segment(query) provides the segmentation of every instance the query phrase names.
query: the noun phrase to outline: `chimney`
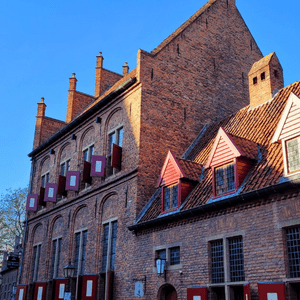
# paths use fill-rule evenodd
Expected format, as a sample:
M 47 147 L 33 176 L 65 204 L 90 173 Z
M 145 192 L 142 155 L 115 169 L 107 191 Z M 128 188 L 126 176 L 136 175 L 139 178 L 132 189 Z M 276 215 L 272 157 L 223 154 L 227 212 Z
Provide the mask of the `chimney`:
M 41 141 L 41 136 L 43 119 L 45 115 L 46 104 L 44 102 L 44 97 L 42 97 L 40 102 L 36 104 L 38 105 L 37 111 L 36 122 L 34 140 L 33 149 L 34 149 L 40 145 Z
M 72 76 L 69 80 L 69 84 L 68 101 L 66 118 L 66 122 L 68 123 L 73 119 L 75 100 L 75 96 L 76 86 L 77 80 L 75 76 L 75 73 L 72 73 Z
M 124 77 L 127 73 L 128 75 L 129 67 L 127 64 L 127 63 L 126 61 L 123 67 L 123 75 Z
M 102 55 L 102 52 L 99 52 L 99 55 L 97 56 L 96 69 L 95 90 L 94 98 L 95 96 L 95 98 L 99 97 L 102 91 L 101 90 L 101 78 L 103 65 L 103 61 L 104 59 Z
M 258 62 L 254 63 L 248 75 L 249 85 L 250 107 L 252 109 L 266 102 L 272 98 L 276 93 L 276 92 L 284 87 L 283 76 L 283 70 L 279 61 L 274 51 L 260 60 Z

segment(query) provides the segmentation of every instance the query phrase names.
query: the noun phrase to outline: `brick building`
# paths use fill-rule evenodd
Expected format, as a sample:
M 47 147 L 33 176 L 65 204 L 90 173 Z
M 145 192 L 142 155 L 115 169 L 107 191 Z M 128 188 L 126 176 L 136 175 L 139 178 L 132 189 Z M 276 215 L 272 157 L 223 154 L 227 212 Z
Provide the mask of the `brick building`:
M 147 285 L 141 282 L 141 286 L 147 286 L 145 295 L 151 295 L 151 299 L 185 299 L 191 300 L 204 299 L 264 299 L 269 300 L 300 299 L 300 196 L 299 192 L 300 164 L 299 146 L 300 128 L 300 81 L 284 88 L 282 68 L 274 52 L 254 64 L 249 73 L 250 103 L 236 113 L 218 122 L 213 122 L 203 130 L 187 150 L 180 157 L 169 151 L 158 177 L 157 189 L 136 220 L 129 228 L 136 236 L 137 259 L 138 263 L 134 271 L 147 279 Z M 156 277 L 156 260 L 161 266 L 166 259 L 164 276 Z
M 181 247 L 177 230 L 182 228 L 182 243 L 188 243 L 188 224 L 166 231 L 159 226 L 143 229 L 146 223 L 164 222 L 169 213 L 160 215 L 154 203 L 161 202 L 157 182 L 168 151 L 172 151 L 171 157 L 180 157 L 191 144 L 191 148 L 183 158 L 184 169 L 192 170 L 187 179 L 181 196 L 198 199 L 185 210 L 189 211 L 208 200 L 195 192 L 199 190 L 201 175 L 208 182 L 211 168 L 203 170 L 203 164 L 209 153 L 216 126 L 208 130 L 206 123 L 219 122 L 249 103 L 249 87 L 247 77 L 260 72 L 262 55 L 236 7 L 234 0 L 211 0 L 150 53 L 138 49 L 136 68 L 129 72 L 129 68 L 125 62 L 122 74 L 117 74 L 104 68 L 102 52 L 97 56 L 96 65 L 95 94 L 90 95 L 77 91 L 75 74 L 70 77 L 66 122 L 45 116 L 46 105 L 43 97 L 38 105 L 33 151 L 28 155 L 32 160 L 31 183 L 27 206 L 28 214 L 20 278 L 16 299 L 39 300 L 62 299 L 66 281 L 63 277 L 63 268 L 70 261 L 75 267 L 75 276 L 71 281 L 71 290 L 76 299 L 131 299 L 140 287 L 145 299 L 172 297 L 175 289 L 178 299 L 186 299 L 186 285 L 208 283 L 205 277 L 192 280 L 193 272 L 185 281 L 186 267 L 182 262 L 182 275 L 173 279 L 182 282 L 179 286 L 167 273 L 167 285 L 155 275 L 154 261 L 158 250 Z M 265 100 L 270 100 L 273 90 L 283 88 L 282 70 L 276 56 L 264 57 L 265 79 L 258 77 L 258 82 L 272 80 L 263 89 L 270 88 Z M 245 165 L 250 169 L 259 155 L 251 153 Z M 258 99 L 261 92 L 256 92 L 250 83 L 250 93 L 256 94 L 255 106 L 265 102 Z M 203 144 L 208 143 L 205 149 L 199 148 L 199 139 L 211 132 Z M 277 66 L 277 74 L 269 72 L 269 66 Z M 254 142 L 248 137 L 251 150 Z M 174 189 L 170 189 L 170 195 L 175 195 Z M 224 124 L 224 135 L 228 132 Z M 190 265 L 197 265 L 192 259 Z M 228 134 L 241 134 L 229 131 Z

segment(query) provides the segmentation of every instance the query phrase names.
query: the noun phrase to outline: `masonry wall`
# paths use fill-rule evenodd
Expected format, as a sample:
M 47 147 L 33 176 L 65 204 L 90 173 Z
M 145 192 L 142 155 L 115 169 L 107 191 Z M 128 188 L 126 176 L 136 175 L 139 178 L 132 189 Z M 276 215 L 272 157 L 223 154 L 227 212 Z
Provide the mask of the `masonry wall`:
M 226 117 L 249 103 L 248 84 L 248 73 L 253 63 L 260 59 L 262 55 L 252 36 L 235 6 L 234 1 L 217 0 L 209 2 L 200 12 L 198 17 L 193 21 L 189 21 L 190 25 L 183 30 L 179 28 L 174 34 L 173 39 L 165 41 L 150 53 L 140 50 L 138 54 L 137 67 L 139 79 L 142 83 L 141 131 L 139 187 L 139 198 L 136 211 L 139 211 L 147 199 L 151 196 L 163 162 L 168 150 L 172 150 L 179 157 L 196 137 L 206 123 Z
M 136 254 L 137 265 L 135 265 L 132 273 L 133 277 L 147 278 L 147 290 L 144 299 L 156 299 L 158 293 L 162 286 L 171 285 L 176 289 L 179 300 L 186 299 L 187 287 L 196 286 L 205 286 L 209 288 L 209 299 L 213 298 L 212 290 L 208 286 L 212 283 L 211 278 L 210 253 L 210 241 L 225 239 L 242 235 L 243 243 L 245 282 L 250 282 L 251 290 L 251 299 L 258 299 L 257 281 L 272 282 L 286 282 L 287 299 L 292 299 L 293 291 L 288 283 L 289 273 L 285 237 L 285 228 L 297 225 L 300 226 L 300 198 L 299 193 L 286 192 L 285 194 L 277 195 L 263 199 L 254 199 L 246 205 L 242 204 L 209 213 L 204 214 L 178 222 L 163 222 L 159 225 L 147 230 L 142 230 L 137 233 L 136 246 L 139 250 Z M 166 249 L 180 245 L 180 265 L 167 266 L 166 282 L 163 277 L 157 277 L 155 266 L 155 250 Z M 130 294 L 134 294 L 134 287 L 132 283 Z

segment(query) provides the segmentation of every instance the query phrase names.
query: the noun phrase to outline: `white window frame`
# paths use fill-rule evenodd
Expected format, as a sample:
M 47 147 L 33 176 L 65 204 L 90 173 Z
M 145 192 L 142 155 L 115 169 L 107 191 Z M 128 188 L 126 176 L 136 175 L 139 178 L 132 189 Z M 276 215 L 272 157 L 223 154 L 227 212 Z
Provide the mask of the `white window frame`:
M 286 177 L 290 177 L 295 175 L 300 174 L 300 169 L 296 171 L 290 173 L 288 169 L 288 162 L 287 151 L 287 147 L 286 143 L 290 140 L 294 139 L 298 137 L 300 137 L 299 133 L 295 133 L 295 134 L 288 137 L 289 138 L 283 139 L 281 140 L 282 144 L 283 159 L 284 165 L 284 176 Z

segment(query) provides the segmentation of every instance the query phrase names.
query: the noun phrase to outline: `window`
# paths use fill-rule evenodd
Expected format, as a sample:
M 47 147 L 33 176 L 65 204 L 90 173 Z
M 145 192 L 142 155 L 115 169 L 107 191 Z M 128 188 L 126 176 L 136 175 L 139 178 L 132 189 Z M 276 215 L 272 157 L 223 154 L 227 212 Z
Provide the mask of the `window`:
M 175 265 L 180 264 L 180 247 L 173 247 L 175 248 L 170 248 L 170 265 Z
M 235 165 L 236 164 L 232 163 L 231 164 L 220 167 L 215 170 L 215 186 L 216 196 L 231 192 L 235 190 L 235 182 L 234 169 Z
M 287 160 L 288 172 L 291 173 L 300 170 L 300 137 L 296 137 L 296 138 L 286 141 L 286 146 Z
M 61 168 L 60 175 L 65 176 L 66 176 L 67 171 L 71 170 L 70 169 L 70 160 L 68 160 L 66 161 L 61 164 Z
M 261 81 L 265 80 L 265 72 L 264 72 L 262 73 L 261 74 Z
M 59 273 L 60 259 L 61 248 L 62 240 L 61 238 L 57 238 L 59 239 L 54 239 L 52 245 L 52 259 L 50 277 L 51 279 L 56 278 L 57 278 Z
M 32 276 L 31 281 L 33 282 L 37 281 L 38 277 L 39 265 L 40 256 L 41 248 L 41 244 L 40 244 L 33 247 L 33 253 L 32 270 Z
M 164 211 L 166 211 L 172 209 L 176 209 L 178 206 L 178 184 L 176 184 L 172 186 L 163 187 L 163 201 Z
M 47 183 L 49 183 L 49 181 L 50 173 L 48 172 L 43 175 L 42 176 L 42 180 L 41 187 L 45 188 Z
M 82 231 L 75 233 L 75 258 L 74 263 L 75 269 L 74 276 L 84 274 L 85 263 L 86 255 L 87 234 L 87 230 L 83 230 L 85 231 Z
M 90 146 L 87 148 L 83 150 L 83 160 L 89 162 L 91 162 L 92 158 L 92 156 L 94 153 L 94 145 L 93 145 L 91 146 Z
M 106 175 L 109 176 L 114 174 L 118 172 L 118 170 L 112 167 L 112 160 L 113 144 L 115 144 L 122 148 L 123 144 L 123 127 L 121 127 L 116 129 L 115 129 L 108 134 L 108 151 L 106 169 Z
M 254 85 L 257 84 L 257 77 L 254 77 L 253 79 L 253 83 Z
M 103 247 L 102 258 L 102 267 L 101 265 L 102 272 L 107 272 L 111 270 L 114 270 L 115 260 L 116 249 L 117 231 L 117 221 L 113 221 L 104 225 L 103 244 L 102 242 Z
M 286 231 L 286 236 L 287 250 L 288 256 L 289 270 L 289 274 L 290 278 L 299 278 L 300 276 L 300 227 L 296 227 L 292 228 L 288 228 Z
M 210 243 L 211 253 L 211 271 L 212 283 L 236 282 L 245 281 L 244 273 L 244 269 L 243 246 L 242 237 L 234 237 L 232 238 L 213 241 Z M 225 272 L 225 259 L 229 258 L 228 259 L 227 264 L 229 267 L 229 272 Z M 228 247 L 223 246 L 227 243 Z

